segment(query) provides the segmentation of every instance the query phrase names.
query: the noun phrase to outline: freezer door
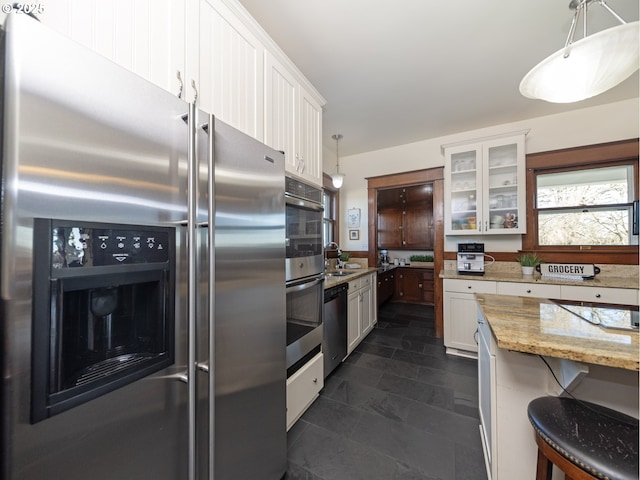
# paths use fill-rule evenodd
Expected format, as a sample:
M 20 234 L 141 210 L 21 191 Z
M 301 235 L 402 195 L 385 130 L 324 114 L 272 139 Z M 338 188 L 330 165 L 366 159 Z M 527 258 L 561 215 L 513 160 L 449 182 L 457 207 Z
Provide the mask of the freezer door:
M 6 480 L 76 480 L 90 478 L 97 480 L 147 478 L 172 480 L 187 478 L 187 387 L 172 375 L 186 370 L 186 302 L 180 295 L 176 300 L 175 363 L 163 370 L 35 424 L 30 422 L 34 218 L 54 218 L 66 220 L 171 227 L 176 236 L 176 281 L 178 292 L 186 291 L 186 229 L 179 226 L 186 222 L 187 132 L 187 104 L 107 60 L 55 33 L 25 15 L 11 15 L 5 26 L 2 168 L 2 258 L 0 274 L 0 290 L 2 297 L 2 409 L 2 463 Z

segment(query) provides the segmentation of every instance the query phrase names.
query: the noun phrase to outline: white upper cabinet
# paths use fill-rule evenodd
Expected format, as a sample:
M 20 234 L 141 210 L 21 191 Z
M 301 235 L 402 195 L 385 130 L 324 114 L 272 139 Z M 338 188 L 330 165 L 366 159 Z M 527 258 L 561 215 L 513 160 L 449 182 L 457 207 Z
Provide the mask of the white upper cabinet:
M 44 11 L 37 16 L 45 24 L 73 39 L 189 102 L 195 101 L 197 106 L 252 137 L 286 153 L 286 170 L 316 185 L 322 185 L 321 139 L 323 99 L 237 0 L 50 0 L 44 4 Z
M 445 147 L 445 226 L 445 235 L 454 235 L 521 234 L 526 233 L 526 208 L 524 134 L 492 139 L 473 144 Z
M 240 20 L 236 18 L 224 3 L 218 0 L 199 0 L 199 13 L 198 38 L 199 55 L 196 74 L 198 95 L 197 105 L 204 110 L 213 114 L 220 120 L 261 141 L 264 133 L 263 118 L 264 93 L 263 74 L 264 46 Z
M 275 58 L 273 54 L 266 52 L 265 57 L 265 85 L 266 89 L 265 108 L 265 143 L 275 149 L 285 151 L 285 167 L 286 171 L 317 185 L 322 186 L 322 161 L 321 148 L 322 126 L 322 107 L 312 94 L 306 91 L 293 73 Z
M 185 54 L 185 0 L 132 0 L 128 1 L 82 0 L 54 0 L 44 3 L 45 10 L 37 15 L 42 23 L 86 46 L 166 90 L 178 95 L 181 83 L 176 72 L 184 74 Z

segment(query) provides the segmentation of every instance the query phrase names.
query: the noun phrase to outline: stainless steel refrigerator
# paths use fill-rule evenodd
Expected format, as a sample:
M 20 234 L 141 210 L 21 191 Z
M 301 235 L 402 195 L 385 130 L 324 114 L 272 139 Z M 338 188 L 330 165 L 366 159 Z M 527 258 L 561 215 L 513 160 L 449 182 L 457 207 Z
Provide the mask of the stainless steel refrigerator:
M 2 386 L 1 393 L 1 477 L 6 480 L 145 479 L 277 480 L 286 471 L 285 273 L 284 156 L 140 78 L 24 16 L 10 15 L 3 31 L 2 171 L 0 305 Z

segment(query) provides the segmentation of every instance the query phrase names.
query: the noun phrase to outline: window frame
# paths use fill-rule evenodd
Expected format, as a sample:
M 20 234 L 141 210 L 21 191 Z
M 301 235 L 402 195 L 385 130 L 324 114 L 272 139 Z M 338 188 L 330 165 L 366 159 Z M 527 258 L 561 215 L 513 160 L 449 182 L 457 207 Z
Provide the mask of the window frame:
M 638 245 L 612 246 L 547 246 L 538 244 L 537 188 L 536 175 L 591 168 L 625 165 L 632 165 L 634 170 L 633 178 L 634 200 L 638 200 L 638 171 L 639 145 L 637 137 L 636 139 L 530 154 L 526 156 L 527 233 L 522 236 L 522 251 L 534 251 L 543 256 L 546 262 L 566 262 L 619 264 L 638 265 Z
M 329 217 L 323 211 L 323 232 L 324 230 L 324 223 L 326 219 L 332 223 L 332 228 L 333 238 L 328 240 L 325 245 L 325 249 L 329 243 L 334 242 L 339 245 L 340 234 L 339 229 L 339 211 L 340 213 L 339 204 L 339 190 L 334 187 L 332 183 L 331 177 L 326 174 L 323 174 L 323 187 L 324 193 L 330 197 L 329 201 L 331 210 Z

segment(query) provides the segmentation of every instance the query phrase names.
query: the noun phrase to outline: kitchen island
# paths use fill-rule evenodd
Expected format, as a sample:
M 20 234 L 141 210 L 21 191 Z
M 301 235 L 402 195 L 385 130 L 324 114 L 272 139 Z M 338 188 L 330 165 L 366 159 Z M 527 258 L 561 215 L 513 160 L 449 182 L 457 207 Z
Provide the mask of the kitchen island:
M 537 449 L 532 428 L 527 417 L 527 405 L 534 398 L 546 395 L 562 395 L 564 388 L 577 398 L 601 404 L 638 418 L 640 347 L 637 329 L 606 328 L 589 323 L 597 318 L 613 318 L 620 322 L 615 327 L 625 327 L 633 321 L 632 309 L 609 310 L 599 317 L 588 308 L 582 310 L 577 302 L 555 302 L 540 298 L 487 294 L 475 294 L 478 307 L 478 356 L 480 428 L 489 479 L 534 479 Z

